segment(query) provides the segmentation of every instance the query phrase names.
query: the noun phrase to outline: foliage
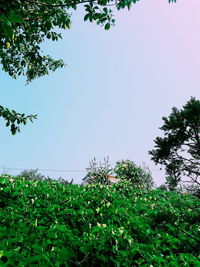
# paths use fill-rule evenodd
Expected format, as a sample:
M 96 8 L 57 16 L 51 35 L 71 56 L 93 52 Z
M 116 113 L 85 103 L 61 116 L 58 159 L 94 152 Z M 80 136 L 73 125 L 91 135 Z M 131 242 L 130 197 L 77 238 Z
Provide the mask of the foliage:
M 126 180 L 110 186 L 96 184 L 84 186 L 73 185 L 65 186 L 58 182 L 37 180 L 28 180 L 5 176 L 0 178 L 0 266 L 52 266 L 59 267 L 64 266 L 68 267 L 81 265 L 86 267 L 101 266 L 199 266 L 199 232 L 200 228 L 199 212 L 200 204 L 199 199 L 188 194 L 180 194 L 176 192 L 167 192 L 160 190 L 145 191 L 140 187 L 136 187 Z
M 69 181 L 64 179 L 60 177 L 58 178 L 58 182 L 64 185 L 72 185 L 73 183 L 73 179 L 71 179 L 70 183 Z M 52 181 L 56 181 L 54 180 L 52 179 Z M 48 180 L 48 179 L 47 178 L 47 180 Z
M 162 164 L 165 168 L 166 172 L 170 177 L 169 182 L 175 186 L 181 181 L 183 177 L 188 177 L 194 182 L 200 185 L 199 176 L 200 178 L 200 101 L 192 97 L 186 104 L 182 109 L 172 108 L 172 111 L 168 118 L 167 117 L 163 117 L 164 124 L 160 129 L 164 131 L 164 137 L 158 137 L 154 140 L 156 149 L 149 152 L 152 156 L 152 160 L 157 164 Z
M 168 188 L 166 184 L 161 184 L 157 189 L 165 191 L 168 191 Z
M 138 167 L 133 161 L 129 160 L 120 160 L 122 161 L 117 161 L 114 170 L 115 174 L 116 172 L 116 177 L 122 179 L 122 180 L 126 180 L 130 182 L 135 185 L 141 185 L 147 188 L 151 188 L 153 184 L 153 180 L 150 172 L 148 167 L 145 166 L 145 165 Z
M 167 176 L 166 179 L 166 184 L 169 190 L 171 191 L 176 190 L 176 189 L 178 185 L 179 179 L 173 179 L 175 178 L 171 176 Z
M 200 186 L 194 183 L 191 184 L 186 186 L 185 187 L 185 188 L 188 193 L 193 195 L 199 198 L 200 198 Z
M 0 0 L 0 62 L 4 71 L 8 73 L 11 77 L 16 78 L 21 75 L 26 76 L 27 83 L 39 77 L 49 74 L 49 72 L 65 66 L 63 60 L 55 60 L 49 55 L 44 55 L 41 49 L 41 44 L 48 39 L 55 41 L 62 38 L 62 34 L 58 33 L 58 29 L 70 29 L 71 25 L 71 15 L 68 10 L 76 10 L 80 4 L 84 5 L 85 13 L 84 19 L 85 21 L 89 20 L 91 22 L 96 21 L 97 24 L 103 25 L 106 30 L 109 30 L 111 25 L 114 25 L 115 21 L 112 14 L 112 10 L 111 6 L 115 6 L 119 10 L 127 7 L 128 9 L 139 0 L 119 0 L 115 1 L 107 0 L 100 0 L 96 1 L 84 0 L 76 1 L 78 0 L 19 0 Z M 13 135 L 20 130 L 18 125 L 24 123 L 25 125 L 27 120 L 31 120 L 37 117 L 33 115 L 26 116 L 15 111 L 14 110 L 10 111 L 0 105 L 0 117 L 3 117 L 7 122 L 7 126 L 11 125 L 11 131 Z M 169 0 L 169 2 L 174 2 L 174 0 Z
M 115 6 L 118 10 L 126 8 L 130 9 L 132 4 L 136 4 L 139 0 L 119 0 L 115 1 L 111 0 L 100 0 L 96 1 L 84 0 L 76 1 L 78 0 L 19 0 L 0 0 L 0 54 L 1 62 L 4 71 L 14 78 L 20 75 L 25 75 L 27 78 L 27 83 L 38 77 L 48 74 L 50 70 L 55 71 L 56 69 L 64 66 L 64 62 L 61 60 L 54 60 L 51 56 L 43 54 L 40 48 L 41 43 L 48 39 L 56 41 L 62 37 L 61 33 L 58 33 L 57 28 L 62 29 L 69 29 L 71 26 L 71 17 L 70 10 L 76 10 L 79 5 L 84 5 L 85 12 L 84 17 L 85 21 L 89 20 L 91 22 L 95 21 L 98 24 L 103 25 L 106 30 L 109 30 L 111 25 L 114 25 L 115 21 L 112 12 Z M 169 0 L 169 2 L 174 2 L 173 0 Z
M 37 115 L 29 115 L 27 116 L 24 114 L 17 113 L 17 112 L 13 110 L 9 110 L 8 108 L 4 108 L 4 107 L 0 105 L 0 117 L 2 117 L 6 122 L 6 127 L 10 127 L 10 130 L 13 135 L 17 134 L 16 133 L 16 132 L 20 132 L 20 128 L 19 125 L 22 124 L 26 125 L 28 120 L 29 120 L 32 122 L 34 121 L 32 120 L 37 118 Z
M 89 162 L 89 168 L 87 168 L 87 172 L 86 181 L 88 184 L 96 183 L 105 184 L 110 184 L 109 180 L 108 179 L 108 175 L 112 174 L 112 170 L 111 166 L 109 162 L 109 158 L 104 158 L 104 160 L 105 161 L 97 163 L 96 158 L 95 158 Z
M 56 180 L 54 179 L 53 179 L 48 176 L 46 177 L 42 174 L 38 172 L 38 169 L 28 169 L 30 170 L 25 170 L 21 171 L 19 175 L 16 177 L 21 178 L 22 178 L 26 180 L 44 180 L 52 182 Z M 57 181 L 62 184 L 65 185 L 73 184 L 73 178 L 70 182 L 60 177 L 59 177 Z
M 45 176 L 38 172 L 38 169 L 28 169 L 30 170 L 25 170 L 21 171 L 19 175 L 16 177 L 20 177 L 18 178 L 22 177 L 26 180 L 44 180 L 45 178 Z

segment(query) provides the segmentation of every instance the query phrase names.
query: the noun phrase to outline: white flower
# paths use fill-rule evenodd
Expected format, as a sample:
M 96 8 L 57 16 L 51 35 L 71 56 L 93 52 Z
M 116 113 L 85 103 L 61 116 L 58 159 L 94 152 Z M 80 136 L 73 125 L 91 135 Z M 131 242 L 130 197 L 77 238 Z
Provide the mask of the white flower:
M 129 245 L 133 244 L 132 243 L 132 240 L 130 239 L 128 239 Z
M 124 231 L 124 227 L 120 227 L 119 230 L 119 231 L 122 235 Z
M 99 206 L 96 210 L 96 211 L 98 214 L 100 210 Z
M 107 208 L 109 208 L 111 204 L 109 201 L 106 205 L 107 205 Z

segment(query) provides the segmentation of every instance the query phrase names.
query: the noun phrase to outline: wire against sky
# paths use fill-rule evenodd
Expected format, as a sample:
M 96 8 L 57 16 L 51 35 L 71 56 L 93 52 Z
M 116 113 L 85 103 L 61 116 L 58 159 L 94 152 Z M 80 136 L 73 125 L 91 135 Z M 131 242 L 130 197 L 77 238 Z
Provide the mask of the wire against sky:
M 45 171 L 60 172 L 86 172 L 87 170 L 88 169 L 82 170 L 63 170 L 47 169 L 40 169 L 36 168 L 36 170 L 41 171 Z M 32 169 L 21 168 L 11 168 L 3 166 L 2 165 L 1 169 L 8 170 L 19 170 L 21 171 L 26 170 L 30 170 Z M 159 171 L 161 170 L 156 169 L 158 170 L 149 170 L 153 172 Z M 97 168 L 102 168 L 100 167 L 99 167 Z M 31 168 L 33 169 L 35 168 Z
M 60 170 L 50 169 L 52 170 L 48 169 L 41 169 L 35 168 L 39 171 L 46 171 L 61 172 L 84 172 L 87 170 Z M 2 167 L 2 169 L 9 170 L 30 170 L 32 169 L 20 168 L 14 168 Z

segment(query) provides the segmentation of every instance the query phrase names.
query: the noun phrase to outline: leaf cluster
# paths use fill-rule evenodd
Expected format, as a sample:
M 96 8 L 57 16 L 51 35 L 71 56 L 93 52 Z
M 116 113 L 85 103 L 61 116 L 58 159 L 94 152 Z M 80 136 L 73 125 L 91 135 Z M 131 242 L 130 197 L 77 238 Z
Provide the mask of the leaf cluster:
M 13 135 L 17 134 L 16 133 L 16 132 L 20 132 L 20 124 L 26 125 L 27 123 L 27 121 L 29 121 L 33 122 L 34 119 L 37 119 L 37 115 L 30 115 L 26 116 L 25 114 L 18 113 L 14 110 L 11 110 L 2 106 L 0 106 L 0 117 L 2 117 L 6 122 L 6 127 L 10 127 L 10 130 Z

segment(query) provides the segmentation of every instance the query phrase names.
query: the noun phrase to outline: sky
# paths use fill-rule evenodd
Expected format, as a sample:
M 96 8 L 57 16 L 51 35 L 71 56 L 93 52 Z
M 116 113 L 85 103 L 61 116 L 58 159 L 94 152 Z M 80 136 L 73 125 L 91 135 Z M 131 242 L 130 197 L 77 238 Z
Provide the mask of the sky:
M 42 174 L 55 178 L 61 177 L 70 180 L 74 178 L 74 183 L 80 183 L 92 158 L 102 161 L 104 157 L 109 156 L 110 161 L 113 165 L 117 160 L 129 159 L 140 165 L 143 161 L 150 169 L 156 185 L 162 184 L 165 180 L 165 172 L 151 161 L 148 151 L 154 148 L 154 140 L 157 136 L 161 136 L 162 117 L 169 115 L 173 106 L 180 108 L 193 96 L 200 99 L 200 18 L 199 14 L 200 6 L 200 0 L 177 0 L 177 4 L 168 4 L 168 0 L 141 0 L 129 10 L 114 11 L 116 25 L 108 31 L 93 23 L 83 22 L 84 11 L 79 7 L 72 15 L 72 29 L 63 31 L 63 39 L 58 42 L 45 42 L 42 46 L 43 51 L 57 59 L 62 58 L 68 66 L 45 77 L 37 79 L 26 87 L 24 77 L 14 80 L 5 73 L 0 70 L 0 105 L 28 114 L 38 114 L 38 120 L 22 127 L 19 134 L 13 137 L 1 118 L 0 123 L 0 173 L 18 174 L 21 169 L 39 169 Z

